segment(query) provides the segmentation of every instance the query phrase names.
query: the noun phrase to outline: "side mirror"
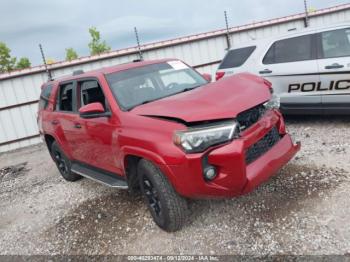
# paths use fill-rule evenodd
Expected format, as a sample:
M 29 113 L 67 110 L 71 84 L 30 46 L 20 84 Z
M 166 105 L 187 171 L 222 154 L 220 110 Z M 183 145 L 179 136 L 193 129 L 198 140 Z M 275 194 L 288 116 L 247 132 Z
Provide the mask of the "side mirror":
M 203 76 L 202 77 L 209 82 L 212 82 L 212 78 L 210 74 L 205 73 L 201 75 Z
M 105 110 L 103 106 L 100 102 L 94 102 L 96 103 L 91 103 L 81 107 L 79 110 L 80 117 L 85 118 L 95 118 L 100 117 L 109 116 L 112 114 L 109 112 L 105 112 Z

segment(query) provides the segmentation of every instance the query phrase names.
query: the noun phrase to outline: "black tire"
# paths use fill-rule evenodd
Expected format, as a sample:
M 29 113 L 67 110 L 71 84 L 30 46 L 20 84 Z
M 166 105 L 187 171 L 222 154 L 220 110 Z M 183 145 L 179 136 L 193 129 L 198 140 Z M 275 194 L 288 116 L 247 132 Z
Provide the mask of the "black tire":
M 140 187 L 152 216 L 156 224 L 165 231 L 172 232 L 179 230 L 184 225 L 188 210 L 187 207 L 187 202 L 185 198 L 179 196 L 167 179 L 158 168 L 151 162 L 143 159 L 138 162 L 138 172 Z
M 51 148 L 51 154 L 54 161 L 59 171 L 64 179 L 71 182 L 76 181 L 82 178 L 81 176 L 76 174 L 71 171 L 71 161 L 68 159 L 60 148 L 56 141 L 52 143 Z

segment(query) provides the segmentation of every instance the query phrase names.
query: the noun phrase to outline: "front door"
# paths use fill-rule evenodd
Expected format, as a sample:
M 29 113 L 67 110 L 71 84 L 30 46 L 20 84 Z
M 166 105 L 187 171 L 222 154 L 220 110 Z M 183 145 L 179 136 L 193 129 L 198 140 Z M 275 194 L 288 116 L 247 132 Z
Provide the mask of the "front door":
M 80 126 L 81 134 L 75 153 L 75 158 L 81 162 L 95 167 L 115 173 L 120 173 L 120 167 L 116 160 L 117 137 L 117 133 L 119 120 L 112 114 L 109 118 L 105 116 L 87 119 L 79 117 L 78 122 Z M 77 85 L 78 95 L 78 107 L 86 105 L 90 103 L 98 102 L 102 104 L 106 111 L 110 110 L 103 91 L 99 83 L 96 79 L 88 79 L 90 80 L 78 81 Z
M 345 109 L 350 110 L 350 28 L 345 28 L 329 31 L 318 33 L 318 41 L 319 47 L 318 58 L 318 64 L 320 73 L 322 89 L 322 103 L 325 110 L 332 110 L 336 109 L 341 111 Z

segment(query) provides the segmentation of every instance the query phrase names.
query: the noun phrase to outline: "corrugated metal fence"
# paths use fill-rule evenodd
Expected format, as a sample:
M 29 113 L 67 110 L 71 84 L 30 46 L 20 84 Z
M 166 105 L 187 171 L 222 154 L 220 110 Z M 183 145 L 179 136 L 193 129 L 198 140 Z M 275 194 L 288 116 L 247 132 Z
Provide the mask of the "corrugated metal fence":
M 40 85 L 48 79 L 42 66 L 32 68 L 0 75 L 0 152 L 7 151 L 39 143 L 38 130 L 36 122 L 37 102 L 40 92 Z M 178 58 L 197 68 L 201 72 L 214 73 L 219 62 L 225 54 L 226 45 L 225 30 L 220 30 L 144 45 L 142 47 L 145 59 Z M 304 26 L 303 14 L 290 16 L 256 23 L 232 28 L 230 30 L 233 45 L 255 39 L 276 35 L 287 32 L 290 28 L 300 28 Z M 81 69 L 85 71 L 132 61 L 138 57 L 136 47 L 119 50 L 97 56 L 85 57 L 69 62 L 61 62 L 50 65 L 54 77 L 70 74 L 75 70 Z M 316 26 L 325 25 L 350 20 L 350 4 L 320 10 L 310 14 L 310 26 Z

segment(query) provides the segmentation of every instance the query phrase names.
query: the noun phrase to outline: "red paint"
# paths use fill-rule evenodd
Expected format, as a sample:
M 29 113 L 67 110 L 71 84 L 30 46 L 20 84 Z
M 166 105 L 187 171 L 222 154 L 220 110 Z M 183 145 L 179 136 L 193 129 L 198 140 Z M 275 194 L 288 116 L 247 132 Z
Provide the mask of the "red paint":
M 249 74 L 242 74 L 225 78 L 218 82 L 210 83 L 194 90 L 169 97 L 136 107 L 129 112 L 121 110 L 116 102 L 103 74 L 163 62 L 169 60 L 159 60 L 126 64 L 98 70 L 54 81 L 54 86 L 47 109 L 40 111 L 38 120 L 41 134 L 53 136 L 70 159 L 79 161 L 125 176 L 125 159 L 129 154 L 153 161 L 168 178 L 178 193 L 184 196 L 196 198 L 209 197 L 230 197 L 247 193 L 274 174 L 294 156 L 301 146 L 292 143 L 289 135 L 285 130 L 285 125 L 281 114 L 277 111 L 269 111 L 257 122 L 249 128 L 241 133 L 241 137 L 223 145 L 207 149 L 204 153 L 186 154 L 172 142 L 174 131 L 187 129 L 184 122 L 195 122 L 207 120 L 228 119 L 234 118 L 240 113 L 270 99 L 271 95 L 263 79 Z M 59 81 L 75 80 L 90 77 L 98 79 L 108 102 L 111 113 L 111 117 L 83 118 L 78 113 L 67 113 L 55 111 L 55 107 Z M 248 166 L 245 163 L 244 153 L 247 148 L 258 141 L 275 125 L 283 138 L 271 149 L 261 157 Z M 202 160 L 207 154 L 209 163 L 217 168 L 219 175 L 211 182 L 207 182 L 203 179 Z M 103 106 L 97 102 L 80 108 L 80 113 L 95 112 L 101 112 Z M 183 120 L 178 122 L 161 119 L 155 116 L 169 117 Z M 74 128 L 77 124 L 81 128 Z
M 216 72 L 216 81 L 217 81 L 224 77 L 225 73 L 226 72 Z
M 201 75 L 204 76 L 202 77 L 210 83 L 211 81 L 212 83 L 212 78 L 210 74 L 205 73 Z
M 80 114 L 95 113 L 103 113 L 105 111 L 102 104 L 97 102 L 89 104 L 88 104 L 80 108 L 79 111 Z

